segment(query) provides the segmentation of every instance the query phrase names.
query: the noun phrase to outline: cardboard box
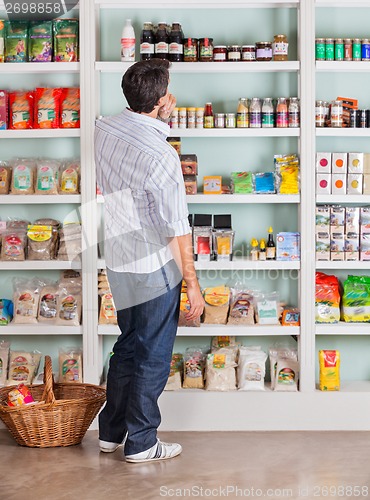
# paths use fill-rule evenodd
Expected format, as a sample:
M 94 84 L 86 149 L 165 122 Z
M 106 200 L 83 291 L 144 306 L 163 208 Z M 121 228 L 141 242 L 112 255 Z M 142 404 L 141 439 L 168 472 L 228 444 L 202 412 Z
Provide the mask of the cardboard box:
M 316 222 L 316 227 L 324 227 L 329 226 L 330 222 L 330 207 L 325 205 L 320 205 L 316 206 L 315 218 Z
M 363 194 L 363 175 L 361 174 L 348 174 L 348 178 L 347 193 L 352 195 L 356 194 L 360 195 Z
M 359 261 L 360 254 L 358 253 L 360 252 L 345 252 L 345 260 L 348 261 Z
M 360 260 L 363 261 L 370 261 L 370 234 L 362 234 L 360 238 Z
M 366 174 L 370 174 L 370 153 L 364 153 L 364 160 L 363 173 Z
M 186 193 L 188 195 L 192 195 L 197 194 L 197 177 L 194 175 L 185 175 L 184 177 L 184 181 Z
M 345 212 L 346 213 L 345 217 L 346 233 L 355 232 L 355 233 L 359 233 L 360 220 L 360 208 L 358 207 L 346 207 Z
M 318 195 L 321 194 L 331 194 L 331 174 L 322 174 L 318 173 L 317 175 L 316 173 L 316 192 Z
M 344 261 L 345 259 L 345 252 L 331 252 L 330 256 L 330 260 L 333 261 Z
M 359 174 L 363 174 L 364 166 L 364 154 L 362 153 L 349 153 L 348 156 L 348 173 Z
M 181 155 L 181 138 L 179 137 L 169 137 L 168 139 L 167 137 L 167 142 L 175 149 L 179 156 Z
M 276 235 L 276 261 L 296 261 L 300 259 L 300 233 L 290 232 L 281 232 Z
M 327 153 L 323 152 L 324 153 L 316 153 L 316 172 L 321 173 L 331 173 L 332 169 L 331 158 L 331 153 Z
M 361 236 L 363 234 L 370 234 L 370 224 L 363 224 L 365 225 L 360 225 L 360 232 Z
M 347 233 L 345 236 L 345 252 L 359 252 L 360 248 L 360 235 L 357 233 Z
M 332 182 L 331 191 L 333 195 L 337 195 L 341 194 L 345 195 L 347 191 L 347 175 L 345 174 L 334 174 L 333 172 L 332 177 Z
M 370 207 L 360 207 L 360 223 L 361 225 L 370 224 Z
M 180 157 L 182 171 L 183 175 L 197 175 L 198 173 L 198 166 L 197 155 L 195 154 L 189 154 L 187 155 L 181 154 Z
M 344 235 L 338 234 L 333 234 L 332 236 L 331 234 L 330 247 L 330 251 L 333 252 L 344 252 L 345 248 L 345 242 Z
M 340 238 L 343 237 L 344 239 L 345 231 L 345 227 L 343 226 L 335 226 L 331 225 L 330 228 L 330 233 L 331 239 L 334 235 L 336 238 Z
M 346 218 L 346 214 L 345 207 L 337 206 L 331 206 L 330 209 L 330 225 L 337 226 L 344 226 L 345 224 Z
M 332 153 L 332 173 L 343 174 L 347 173 L 347 164 L 348 154 L 346 153 Z
M 316 261 L 330 261 L 330 251 L 316 251 Z
M 222 176 L 204 176 L 203 181 L 204 186 L 203 189 L 204 194 L 221 194 L 222 192 Z

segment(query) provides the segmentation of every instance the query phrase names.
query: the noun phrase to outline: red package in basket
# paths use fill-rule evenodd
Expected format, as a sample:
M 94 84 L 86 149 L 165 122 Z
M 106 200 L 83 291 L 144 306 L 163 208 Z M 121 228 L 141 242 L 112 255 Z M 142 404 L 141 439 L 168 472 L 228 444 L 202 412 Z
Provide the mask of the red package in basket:
M 60 128 L 80 128 L 80 88 L 66 88 L 62 90 L 61 105 L 61 113 Z
M 59 128 L 60 124 L 60 103 L 62 90 L 59 88 L 36 88 L 35 93 L 35 105 L 34 128 L 41 129 L 50 129 Z
M 16 388 L 9 392 L 7 401 L 7 405 L 11 407 L 16 407 L 28 404 L 35 402 L 29 389 L 23 384 L 19 384 Z
M 34 93 L 31 91 L 21 92 L 23 91 L 18 91 L 14 92 L 9 92 L 9 128 L 14 130 L 15 129 L 33 129 L 34 105 Z

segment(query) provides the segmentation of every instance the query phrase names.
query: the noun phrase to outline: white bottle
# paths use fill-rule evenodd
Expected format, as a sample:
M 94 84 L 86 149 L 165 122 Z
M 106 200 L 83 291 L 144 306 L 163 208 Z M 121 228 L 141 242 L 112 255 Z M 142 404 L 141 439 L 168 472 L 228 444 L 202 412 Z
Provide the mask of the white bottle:
M 127 19 L 123 28 L 121 39 L 121 62 L 135 62 L 135 34 L 134 29 L 131 23 L 131 19 Z

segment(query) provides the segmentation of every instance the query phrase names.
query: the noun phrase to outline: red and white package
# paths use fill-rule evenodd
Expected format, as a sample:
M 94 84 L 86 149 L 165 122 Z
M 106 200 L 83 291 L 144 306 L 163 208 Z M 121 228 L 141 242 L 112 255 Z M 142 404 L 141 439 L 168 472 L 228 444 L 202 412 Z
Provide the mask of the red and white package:
M 18 91 L 14 92 L 9 92 L 9 128 L 14 130 L 23 129 L 32 129 L 34 124 L 33 122 L 34 112 L 34 92 L 30 91 Z
M 41 129 L 52 129 L 59 128 L 60 124 L 60 103 L 62 91 L 60 88 L 36 88 L 35 93 L 35 101 L 34 128 Z

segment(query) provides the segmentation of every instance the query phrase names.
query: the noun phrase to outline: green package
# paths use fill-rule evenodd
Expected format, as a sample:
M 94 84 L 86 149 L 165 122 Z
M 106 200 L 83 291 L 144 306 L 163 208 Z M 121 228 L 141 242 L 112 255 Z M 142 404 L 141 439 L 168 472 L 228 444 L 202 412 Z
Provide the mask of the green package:
M 0 63 L 4 63 L 5 62 L 4 49 L 5 28 L 5 21 L 0 19 Z
M 53 22 L 54 50 L 54 58 L 55 62 L 74 62 L 78 61 L 78 30 L 79 24 L 77 19 L 58 19 Z
M 5 21 L 5 62 L 16 63 L 27 62 L 28 58 L 28 21 Z
M 250 194 L 254 192 L 253 181 L 253 177 L 251 172 L 231 172 L 231 181 L 234 194 Z
M 346 322 L 353 322 L 370 323 L 370 276 L 350 276 L 344 282 L 343 286 L 342 307 L 342 319 Z
M 29 30 L 29 62 L 52 62 L 52 44 L 53 38 L 52 21 L 48 21 L 40 22 L 35 21 L 30 23 Z

